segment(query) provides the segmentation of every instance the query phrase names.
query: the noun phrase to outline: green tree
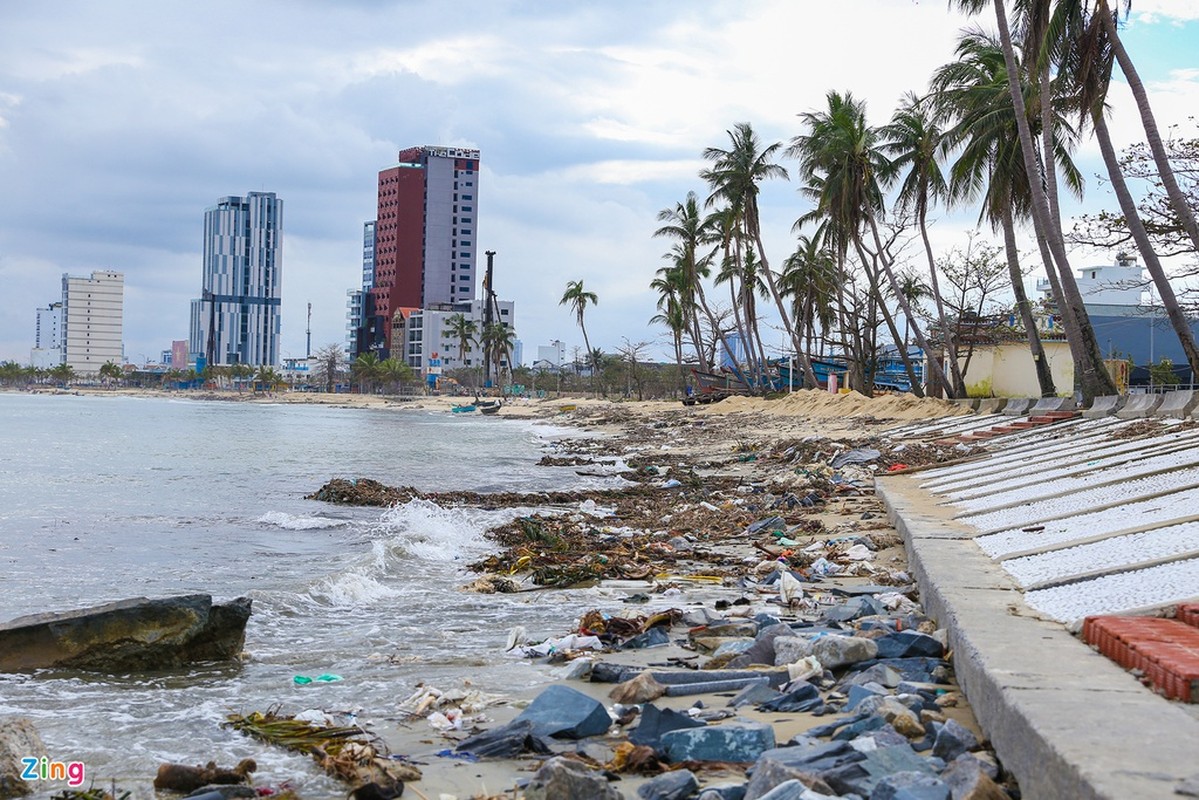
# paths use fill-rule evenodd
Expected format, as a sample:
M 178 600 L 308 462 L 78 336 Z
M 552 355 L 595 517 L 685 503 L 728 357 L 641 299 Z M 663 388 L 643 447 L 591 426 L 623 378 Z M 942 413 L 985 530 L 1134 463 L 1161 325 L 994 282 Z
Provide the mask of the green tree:
M 397 391 L 399 386 L 412 380 L 414 376 L 414 371 L 408 364 L 392 356 L 380 363 L 380 375 L 383 382 L 390 387 L 393 393 Z
M 489 325 L 484 326 L 481 336 L 485 356 L 493 366 L 498 380 L 502 375 L 502 367 L 505 363 L 511 368 L 511 355 L 515 342 L 515 331 L 502 322 L 495 322 Z
M 793 343 L 810 386 L 815 386 L 815 376 L 808 358 L 802 350 L 767 257 L 761 235 L 758 201 L 759 184 L 766 179 L 789 177 L 786 169 L 773 161 L 783 146 L 778 142 L 763 147 L 750 124 L 743 121 L 727 132 L 731 142 L 728 149 L 709 147 L 703 151 L 704 159 L 713 163 L 711 167 L 701 171 L 700 177 L 710 185 L 711 193 L 706 201 L 709 206 L 719 201 L 732 209 L 740 231 L 748 242 L 752 242 L 757 249 L 757 257 L 786 333 Z
M 99 372 L 102 382 L 106 384 L 110 382 L 117 383 L 125 375 L 120 366 L 110 360 L 100 366 Z
M 351 375 L 359 384 L 359 392 L 368 393 L 373 391 L 375 385 L 381 377 L 381 362 L 375 353 L 365 353 L 357 358 L 351 365 Z
M 74 368 L 68 364 L 62 363 L 51 368 L 49 375 L 54 382 L 63 387 L 68 386 L 76 378 Z
M 662 209 L 657 216 L 658 221 L 667 223 L 655 231 L 654 236 L 672 239 L 676 243 L 665 256 L 679 273 L 675 284 L 679 309 L 696 354 L 696 360 L 704 370 L 710 369 L 702 344 L 701 326 L 697 310 L 702 309 L 711 320 L 702 280 L 709 275 L 711 257 L 701 255 L 700 250 L 709 235 L 707 221 L 701 216 L 698 199 L 694 192 L 688 192 L 686 198 L 672 208 Z
M 597 305 L 598 301 L 597 294 L 586 290 L 581 279 L 577 281 L 568 281 L 565 291 L 560 300 L 560 305 L 568 305 L 574 313 L 584 339 L 584 343 L 592 366 L 592 381 L 594 390 L 594 379 L 599 368 L 590 345 L 584 322 L 585 309 L 589 305 Z
M 931 110 L 931 104 L 909 92 L 903 98 L 890 123 L 881 129 L 883 150 L 892 157 L 891 166 L 899 183 L 897 202 L 900 206 L 913 210 L 920 231 L 929 270 L 930 288 L 948 355 L 952 381 L 951 396 L 965 397 L 964 381 L 959 368 L 956 343 L 950 335 L 936 269 L 935 258 L 928 233 L 927 216 L 930 204 L 948 197 L 948 183 L 941 168 L 948 146 L 948 141 L 939 127 Z M 930 359 L 939 357 L 938 353 L 927 353 Z
M 1116 394 L 1115 386 L 1107 372 L 1066 252 L 1059 222 L 1051 210 L 1047 184 L 1057 185 L 1052 167 L 1055 154 L 1050 150 L 1041 152 L 1040 162 L 1020 78 L 1016 50 L 1003 0 L 951 0 L 952 4 L 970 13 L 977 13 L 989 4 L 993 6 L 1008 79 L 1008 88 L 1020 143 L 1020 152 L 1030 192 L 1033 224 L 1037 237 L 1045 242 L 1056 266 L 1056 278 L 1060 284 L 1060 310 L 1063 315 L 1084 400 L 1089 401 L 1097 396 Z M 1053 128 L 1047 124 L 1042 137 L 1052 137 Z M 1043 109 L 1048 116 L 1049 98 L 1045 96 Z M 1042 84 L 1042 96 L 1047 95 Z

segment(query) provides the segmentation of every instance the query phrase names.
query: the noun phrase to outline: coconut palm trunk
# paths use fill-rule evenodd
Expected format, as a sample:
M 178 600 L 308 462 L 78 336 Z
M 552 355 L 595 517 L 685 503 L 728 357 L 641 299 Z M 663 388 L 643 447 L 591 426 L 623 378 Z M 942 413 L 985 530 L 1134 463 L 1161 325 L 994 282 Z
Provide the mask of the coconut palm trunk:
M 1190 324 L 1182 310 L 1164 269 L 1153 247 L 1121 170 L 1116 152 L 1101 108 L 1096 108 L 1092 113 L 1093 126 L 1115 194 L 1131 234 L 1161 298 L 1171 324 L 1181 344 L 1193 375 L 1199 375 L 1199 353 Z
M 1005 252 L 1017 308 L 1022 322 L 1024 326 L 1042 397 L 1053 397 L 1057 393 L 1050 366 L 1047 361 L 1035 318 L 1023 284 L 1023 276 L 1020 269 L 1014 225 L 1010 208 L 1005 206 L 1002 211 L 1001 218 L 1004 236 Z
M 911 310 L 906 298 L 899 289 L 899 285 L 890 269 L 887 265 L 882 250 L 881 240 L 873 223 L 873 218 L 870 214 L 870 221 L 876 245 L 880 249 L 876 256 L 879 265 L 871 271 L 869 258 L 859 236 L 855 236 L 855 245 L 861 259 L 870 279 L 871 289 L 892 339 L 898 349 L 914 395 L 921 398 L 925 396 L 922 383 L 917 375 L 906 348 L 902 348 L 898 329 L 884 299 L 877 279 L 880 269 L 888 276 L 889 283 L 909 321 L 911 321 Z M 930 358 L 930 366 L 936 364 L 938 380 L 944 383 L 944 374 L 939 369 L 939 364 Z M 923 335 L 918 333 L 918 339 L 925 353 L 930 353 L 924 343 Z M 917 327 L 913 322 L 912 329 L 918 331 Z
M 1009 80 L 1009 90 L 1012 100 L 1025 168 L 1029 181 L 1034 223 L 1038 237 L 1046 240 L 1060 279 L 1063 304 L 1062 309 L 1066 316 L 1067 332 L 1080 372 L 1078 378 L 1084 401 L 1088 402 L 1097 396 L 1116 394 L 1116 388 L 1107 372 L 1066 253 L 1062 238 L 1055 235 L 1056 226 L 1051 219 L 1051 212 L 1036 157 L 1036 144 L 1033 139 L 1017 70 L 1013 44 L 1003 0 L 992 0 Z
M 1199 250 L 1199 224 L 1175 178 L 1143 83 L 1119 36 L 1115 16 L 1109 8 L 1107 0 L 1099 0 L 1097 13 L 1102 15 L 1103 24 L 1114 54 L 1133 94 L 1141 118 L 1147 141 L 1164 188 L 1174 211 L 1196 250 Z

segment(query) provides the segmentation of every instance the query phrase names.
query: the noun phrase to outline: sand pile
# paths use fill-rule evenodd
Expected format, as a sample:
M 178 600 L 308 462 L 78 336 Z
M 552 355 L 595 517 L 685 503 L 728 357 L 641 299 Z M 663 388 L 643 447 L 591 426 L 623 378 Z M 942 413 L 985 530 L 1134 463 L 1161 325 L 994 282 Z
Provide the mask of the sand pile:
M 754 397 L 734 396 L 702 409 L 704 413 L 726 414 L 731 413 L 761 413 L 773 415 L 834 418 L 865 417 L 906 420 L 932 418 L 964 414 L 970 411 L 948 401 L 930 398 L 918 398 L 911 394 L 891 395 L 869 398 L 855 391 L 836 395 L 822 390 L 798 390 L 782 397 L 769 399 Z

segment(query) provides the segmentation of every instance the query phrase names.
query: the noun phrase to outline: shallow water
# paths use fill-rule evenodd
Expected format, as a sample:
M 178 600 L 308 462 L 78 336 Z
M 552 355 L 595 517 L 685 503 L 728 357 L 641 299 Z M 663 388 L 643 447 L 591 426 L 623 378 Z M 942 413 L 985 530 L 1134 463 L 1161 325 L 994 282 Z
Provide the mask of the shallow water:
M 221 600 L 248 594 L 254 602 L 245 645 L 250 658 L 240 667 L 210 665 L 174 673 L 107 676 L 62 671 L 0 676 L 0 713 L 33 717 L 53 760 L 86 762 L 88 782 L 115 779 L 144 795 L 160 762 L 232 764 L 248 755 L 259 762 L 258 783 L 292 779 L 304 797 L 344 796 L 345 788 L 317 774 L 307 758 L 260 745 L 219 726 L 229 712 L 247 713 L 280 704 L 286 714 L 314 707 L 359 712 L 359 720 L 394 726 L 397 706 L 421 680 L 448 689 L 468 678 L 482 691 L 503 693 L 541 683 L 545 670 L 502 652 L 510 627 L 523 624 L 534 637 L 554 635 L 596 597 L 586 591 L 477 596 L 459 590 L 470 578 L 463 565 L 491 550 L 482 531 L 521 512 L 444 509 L 421 500 L 388 510 L 339 507 L 302 499 L 332 477 L 364 477 L 431 490 L 537 490 L 604 485 L 604 479 L 578 476 L 571 469 L 535 466 L 548 443 L 565 432 L 525 422 L 460 417 L 445 413 L 144 399 L 0 394 L 0 621 L 35 612 L 76 608 L 128 597 L 206 592 Z M 340 674 L 341 682 L 296 687 L 294 675 Z

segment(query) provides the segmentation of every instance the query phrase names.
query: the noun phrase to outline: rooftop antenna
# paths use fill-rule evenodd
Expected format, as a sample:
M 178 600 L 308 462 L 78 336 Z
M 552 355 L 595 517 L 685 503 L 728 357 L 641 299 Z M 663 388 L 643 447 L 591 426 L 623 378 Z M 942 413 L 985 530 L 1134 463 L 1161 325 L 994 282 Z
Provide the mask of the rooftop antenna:
M 311 358 L 311 319 L 312 305 L 310 301 L 307 305 L 307 324 L 306 335 L 307 339 L 306 346 L 306 359 Z

